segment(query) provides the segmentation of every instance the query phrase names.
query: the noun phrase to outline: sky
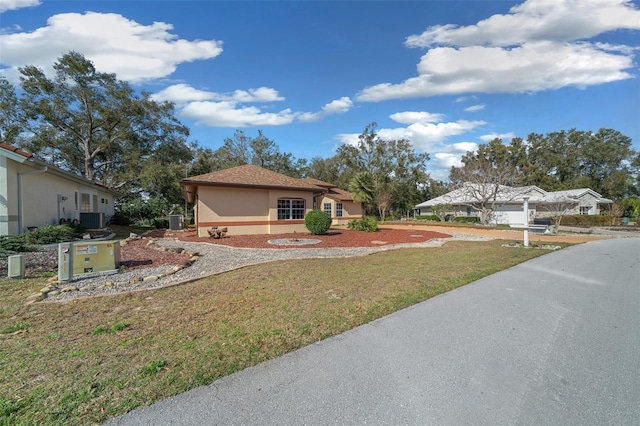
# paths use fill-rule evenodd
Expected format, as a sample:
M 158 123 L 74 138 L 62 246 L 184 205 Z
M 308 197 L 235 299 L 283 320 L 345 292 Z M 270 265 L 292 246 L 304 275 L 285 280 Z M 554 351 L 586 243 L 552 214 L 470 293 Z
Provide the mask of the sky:
M 259 131 L 297 159 L 329 158 L 342 143 L 355 143 L 367 125 L 375 121 L 380 138 L 409 140 L 417 152 L 429 152 L 428 170 L 432 178 L 446 180 L 451 166 L 460 164 L 461 156 L 498 136 L 507 144 L 512 138 L 572 129 L 596 131 L 601 128 L 613 128 L 632 138 L 634 150 L 640 150 L 640 88 L 638 56 L 640 49 L 640 2 L 631 0 L 415 1 L 78 1 L 0 0 L 0 73 L 17 86 L 20 66 L 36 65 L 52 76 L 52 63 L 69 51 L 78 51 L 94 63 L 98 71 L 114 73 L 138 90 L 150 92 L 155 100 L 174 102 L 177 117 L 191 129 L 190 140 L 205 148 L 218 149 L 237 129 L 254 138 Z

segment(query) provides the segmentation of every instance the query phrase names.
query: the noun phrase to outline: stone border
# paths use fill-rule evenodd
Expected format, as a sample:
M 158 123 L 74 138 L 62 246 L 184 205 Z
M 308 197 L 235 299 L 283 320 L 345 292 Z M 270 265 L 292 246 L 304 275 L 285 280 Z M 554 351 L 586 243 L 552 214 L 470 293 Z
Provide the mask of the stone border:
M 176 265 L 162 273 L 158 273 L 142 277 L 135 277 L 127 281 L 109 281 L 95 288 L 100 289 L 120 286 L 118 285 L 134 284 L 142 282 L 151 282 L 156 281 L 166 276 L 175 274 L 177 272 L 192 265 L 198 260 L 200 256 L 198 252 L 193 251 L 178 247 L 169 248 L 160 246 L 157 238 L 150 238 L 147 244 L 148 248 L 162 252 L 173 252 L 182 255 L 190 256 L 185 265 Z M 74 278 L 69 282 L 60 282 L 57 275 L 47 279 L 47 285 L 38 292 L 31 295 L 27 298 L 27 303 L 31 303 L 45 300 L 50 296 L 55 296 L 61 293 L 80 291 L 94 288 L 93 286 L 79 287 L 73 284 Z M 135 240 L 146 239 L 145 234 L 139 236 L 136 234 L 132 234 L 124 240 L 120 240 L 120 247 L 125 246 L 131 241 Z M 85 277 L 92 277 L 117 273 L 117 270 L 93 274 L 85 274 L 77 276 L 76 279 L 80 280 Z

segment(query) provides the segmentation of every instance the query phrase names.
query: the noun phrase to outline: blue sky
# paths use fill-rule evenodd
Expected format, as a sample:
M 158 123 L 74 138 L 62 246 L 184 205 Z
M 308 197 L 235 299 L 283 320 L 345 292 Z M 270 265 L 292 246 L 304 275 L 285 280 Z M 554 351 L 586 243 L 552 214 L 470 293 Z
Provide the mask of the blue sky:
M 417 151 L 430 153 L 429 171 L 434 178 L 446 179 L 451 165 L 457 165 L 462 154 L 499 135 L 507 143 L 511 137 L 576 128 L 595 131 L 603 127 L 617 129 L 633 139 L 634 148 L 640 151 L 640 92 L 638 54 L 640 47 L 640 5 L 637 1 L 615 0 L 442 1 L 80 1 L 0 0 L 0 72 L 16 85 L 19 67 L 32 63 L 49 72 L 56 59 L 71 49 L 83 53 L 101 71 L 112 72 L 138 89 L 150 91 L 156 99 L 174 101 L 178 117 L 191 128 L 191 140 L 216 150 L 237 128 L 254 137 L 259 129 L 285 152 L 291 152 L 296 158 L 331 157 L 340 144 L 354 142 L 368 123 L 377 122 L 380 136 L 387 139 L 409 139 Z

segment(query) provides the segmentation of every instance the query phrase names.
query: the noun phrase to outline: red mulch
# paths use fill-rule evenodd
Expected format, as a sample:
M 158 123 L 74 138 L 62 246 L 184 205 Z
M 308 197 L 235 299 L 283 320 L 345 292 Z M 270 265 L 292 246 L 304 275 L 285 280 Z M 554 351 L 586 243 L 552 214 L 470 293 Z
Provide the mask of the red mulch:
M 183 241 L 204 242 L 235 247 L 256 248 L 317 248 L 340 247 L 375 247 L 405 243 L 418 243 L 438 238 L 450 238 L 451 235 L 431 231 L 391 229 L 380 228 L 378 232 L 367 232 L 333 228 L 325 235 L 312 235 L 307 233 L 259 235 L 229 235 L 221 239 L 214 239 L 210 237 L 198 237 L 195 231 L 182 231 L 176 232 L 165 230 L 152 231 L 146 236 L 157 238 L 176 238 Z M 321 239 L 320 243 L 308 245 L 281 245 L 268 243 L 269 240 L 280 239 L 305 239 Z

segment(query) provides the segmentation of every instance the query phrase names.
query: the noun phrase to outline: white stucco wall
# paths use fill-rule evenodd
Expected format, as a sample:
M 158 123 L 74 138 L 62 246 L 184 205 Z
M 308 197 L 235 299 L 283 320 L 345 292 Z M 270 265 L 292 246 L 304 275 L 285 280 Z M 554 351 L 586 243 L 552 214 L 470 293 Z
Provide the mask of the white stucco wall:
M 85 185 L 73 178 L 66 178 L 49 170 L 43 171 L 43 167 L 35 167 L 30 163 L 22 164 L 0 155 L 0 235 L 14 235 L 25 232 L 31 227 L 38 227 L 57 224 L 63 218 L 68 220 L 79 219 L 82 209 L 81 194 L 88 194 L 89 203 L 87 207 L 89 212 L 101 212 L 105 214 L 105 221 L 114 214 L 114 199 L 111 193 L 95 185 L 89 183 Z

